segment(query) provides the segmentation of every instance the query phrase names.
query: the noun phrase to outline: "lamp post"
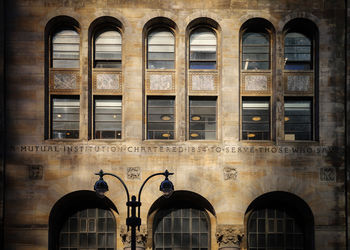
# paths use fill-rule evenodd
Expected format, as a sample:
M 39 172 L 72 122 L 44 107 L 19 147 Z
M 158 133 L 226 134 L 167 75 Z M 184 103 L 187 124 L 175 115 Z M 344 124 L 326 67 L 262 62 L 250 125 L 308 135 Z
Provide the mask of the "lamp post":
M 118 176 L 114 174 L 110 173 L 106 173 L 101 170 L 95 174 L 100 176 L 99 180 L 95 183 L 94 188 L 98 196 L 102 198 L 106 195 L 104 193 L 108 191 L 108 187 L 107 183 L 103 180 L 103 176 L 108 175 L 112 176 L 118 179 L 123 185 L 126 192 L 127 198 L 127 203 L 126 201 L 127 209 L 127 217 L 126 222 L 127 228 L 131 227 L 131 250 L 136 250 L 136 226 L 140 231 L 141 220 L 140 215 L 141 197 L 141 193 L 146 182 L 153 177 L 160 175 L 165 176 L 165 180 L 160 184 L 160 190 L 166 198 L 171 196 L 174 190 L 174 186 L 172 182 L 168 178 L 169 175 L 173 175 L 173 173 L 168 172 L 168 170 L 162 173 L 156 173 L 149 176 L 143 183 L 140 188 L 138 195 L 138 199 L 136 201 L 136 196 L 132 194 L 131 200 L 130 197 L 129 192 L 127 187 L 123 180 Z M 136 208 L 139 210 L 136 216 Z M 130 214 L 130 209 L 131 211 L 131 217 Z

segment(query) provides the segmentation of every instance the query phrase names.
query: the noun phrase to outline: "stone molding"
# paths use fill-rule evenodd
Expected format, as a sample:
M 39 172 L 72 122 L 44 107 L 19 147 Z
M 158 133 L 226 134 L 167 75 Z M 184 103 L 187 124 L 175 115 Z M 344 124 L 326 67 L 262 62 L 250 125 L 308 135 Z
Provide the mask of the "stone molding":
M 140 230 L 139 232 L 136 228 L 136 245 L 137 249 L 145 249 L 146 247 L 148 232 L 147 234 L 147 229 L 146 225 L 142 225 L 140 226 Z M 129 231 L 128 231 L 126 225 L 122 225 L 120 229 L 120 234 L 124 247 L 124 249 L 130 249 L 131 247 L 131 227 Z
M 244 235 L 243 230 L 243 226 L 239 225 L 218 225 L 217 227 L 216 234 L 216 238 L 219 245 L 219 249 L 240 249 L 240 245 L 242 241 Z

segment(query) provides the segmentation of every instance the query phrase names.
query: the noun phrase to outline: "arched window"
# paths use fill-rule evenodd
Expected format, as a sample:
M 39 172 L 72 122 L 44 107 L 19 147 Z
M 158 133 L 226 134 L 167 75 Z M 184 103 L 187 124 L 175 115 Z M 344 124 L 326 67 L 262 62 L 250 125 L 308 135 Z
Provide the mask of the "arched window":
M 304 250 L 304 233 L 302 221 L 298 220 L 292 213 L 284 208 L 260 208 L 253 211 L 248 220 L 248 250 L 268 249 L 289 250 Z
M 242 40 L 242 69 L 247 70 L 266 70 L 270 68 L 270 39 L 269 35 L 265 30 L 257 31 L 251 31 L 247 30 L 243 35 Z
M 113 30 L 107 30 L 96 34 L 95 39 L 95 43 L 94 50 L 95 48 L 94 59 L 94 67 L 99 68 L 121 68 L 122 54 L 122 40 L 120 32 Z
M 46 83 L 45 117 L 46 121 L 45 128 L 45 139 L 78 139 L 80 136 L 80 44 L 79 23 L 71 17 L 65 16 L 59 16 L 52 19 L 47 23 L 45 31 L 46 51 L 45 55 L 46 59 L 45 67 Z
M 212 29 L 203 27 L 201 27 L 192 31 L 190 35 L 190 46 L 189 65 L 190 69 L 216 69 L 217 65 L 216 61 L 217 61 L 217 42 L 216 36 Z
M 88 249 L 111 250 L 116 249 L 116 224 L 113 215 L 109 210 L 98 208 L 90 208 L 88 209 L 84 209 L 77 212 L 68 217 L 64 222 L 59 234 L 59 250 L 84 250 Z
M 317 59 L 318 48 L 317 44 L 318 38 L 318 31 L 316 25 L 309 20 L 301 18 L 297 18 L 288 22 L 284 28 L 284 66 L 283 77 L 285 82 L 284 85 L 284 139 L 289 141 L 300 140 L 318 140 L 318 129 L 317 122 L 318 116 L 317 93 L 315 92 L 318 80 L 317 73 L 318 64 Z
M 203 210 L 192 208 L 170 208 L 160 210 L 156 213 L 153 226 L 154 240 L 154 244 L 153 249 L 158 250 L 180 249 L 193 250 L 210 250 L 210 224 L 208 214 Z
M 284 46 L 284 52 L 285 70 L 308 70 L 312 69 L 312 62 L 313 64 L 312 55 L 312 40 L 305 35 L 299 32 L 290 32 L 285 35 Z
M 152 30 L 148 33 L 147 42 L 147 69 L 175 69 L 175 38 L 173 33 L 167 28 L 157 28 Z
M 80 56 L 80 38 L 79 34 L 76 30 L 70 29 L 64 29 L 60 30 L 53 34 L 52 39 L 52 60 L 51 64 L 52 68 L 79 68 Z

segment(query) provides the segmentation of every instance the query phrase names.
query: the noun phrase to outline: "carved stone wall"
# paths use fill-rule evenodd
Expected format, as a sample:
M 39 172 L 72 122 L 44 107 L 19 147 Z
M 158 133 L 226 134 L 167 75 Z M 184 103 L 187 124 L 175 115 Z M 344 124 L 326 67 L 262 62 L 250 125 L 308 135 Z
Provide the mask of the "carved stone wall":
M 217 227 L 216 238 L 219 245 L 219 249 L 224 250 L 236 250 L 240 249 L 240 245 L 242 241 L 244 235 L 243 232 L 243 225 L 217 225 Z
M 139 250 L 143 250 L 146 248 L 147 238 L 148 235 L 146 225 L 142 225 L 140 226 L 140 230 L 139 232 L 136 228 L 136 249 Z M 128 232 L 126 225 L 122 225 L 120 229 L 120 236 L 122 240 L 124 246 L 124 250 L 130 250 L 131 248 L 131 228 Z

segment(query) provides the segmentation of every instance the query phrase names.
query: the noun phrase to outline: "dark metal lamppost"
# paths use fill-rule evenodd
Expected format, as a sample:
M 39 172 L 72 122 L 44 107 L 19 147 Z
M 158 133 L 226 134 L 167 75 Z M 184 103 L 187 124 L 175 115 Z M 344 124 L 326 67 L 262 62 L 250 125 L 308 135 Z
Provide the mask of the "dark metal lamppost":
M 173 173 L 169 173 L 167 169 L 164 173 L 156 173 L 149 176 L 142 184 L 138 194 L 138 200 L 136 200 L 136 196 L 134 195 L 130 198 L 129 192 L 126 185 L 122 179 L 118 176 L 114 174 L 110 173 L 106 173 L 101 170 L 95 175 L 99 175 L 100 179 L 96 182 L 94 186 L 94 190 L 96 191 L 97 195 L 103 198 L 108 190 L 108 184 L 103 180 L 103 176 L 108 175 L 112 176 L 118 179 L 123 185 L 125 189 L 127 197 L 127 217 L 126 222 L 127 228 L 131 227 L 131 250 L 136 250 L 136 226 L 140 231 L 141 220 L 140 215 L 141 197 L 141 193 L 144 186 L 148 180 L 155 176 L 161 175 L 165 176 L 165 180 L 160 184 L 160 190 L 166 198 L 170 197 L 174 190 L 174 186 L 172 182 L 168 178 L 169 175 L 173 175 Z M 138 212 L 136 217 L 136 208 L 138 208 Z M 131 211 L 131 217 L 130 214 L 130 209 Z

